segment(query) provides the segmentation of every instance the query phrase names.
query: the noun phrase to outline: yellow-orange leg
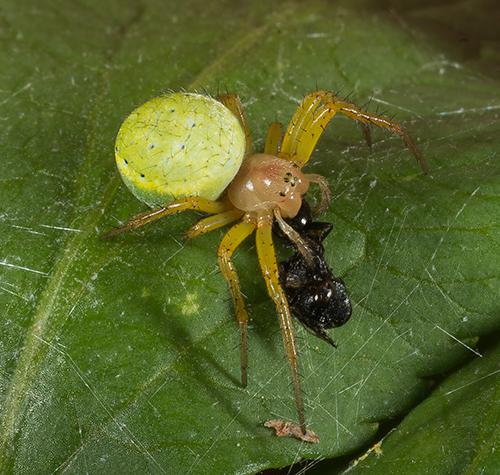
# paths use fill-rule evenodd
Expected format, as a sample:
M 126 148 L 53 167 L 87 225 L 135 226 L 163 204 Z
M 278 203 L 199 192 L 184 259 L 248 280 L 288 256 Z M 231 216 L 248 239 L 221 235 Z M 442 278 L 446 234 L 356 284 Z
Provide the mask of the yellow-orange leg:
M 295 161 L 301 167 L 307 163 L 309 157 L 305 158 L 299 157 L 303 163 L 299 163 L 297 158 L 297 149 L 300 142 L 300 136 L 304 134 L 305 130 L 305 126 L 310 119 L 314 116 L 314 113 L 321 103 L 321 98 L 322 92 L 317 92 L 306 95 L 294 114 L 286 130 L 281 147 L 280 156 L 283 158 Z
M 136 215 L 128 222 L 122 226 L 112 229 L 103 235 L 101 239 L 107 239 L 116 235 L 145 225 L 158 220 L 166 216 L 175 214 L 189 210 L 195 210 L 213 214 L 217 213 L 221 213 L 228 210 L 228 204 L 221 202 L 213 201 L 198 197 L 189 197 L 176 200 L 161 208 Z
M 248 315 L 241 290 L 239 279 L 235 268 L 231 258 L 235 250 L 255 229 L 255 224 L 244 221 L 233 226 L 226 234 L 222 240 L 218 250 L 218 256 L 219 266 L 224 277 L 228 283 L 230 290 L 237 320 L 239 325 L 240 335 L 240 352 L 241 378 L 242 386 L 246 388 L 247 382 L 248 352 Z
M 312 267 L 314 264 L 314 256 L 309 246 L 304 238 L 291 226 L 284 220 L 278 206 L 274 210 L 274 216 L 281 230 L 296 247 L 298 251 L 302 254 L 308 265 Z
M 239 97 L 237 94 L 226 94 L 220 95 L 217 99 L 227 107 L 238 119 L 244 131 L 246 140 L 246 155 L 252 154 L 253 149 L 251 132 L 248 126 L 248 122 L 246 116 L 243 106 Z
M 272 212 L 266 214 L 259 217 L 256 235 L 256 240 L 258 257 L 260 265 L 266 284 L 269 295 L 273 300 L 277 309 L 286 353 L 291 369 L 296 407 L 298 414 L 299 423 L 302 433 L 306 434 L 305 420 L 304 415 L 304 407 L 301 390 L 296 343 L 291 314 L 285 294 L 279 282 L 279 277 L 278 266 L 272 236 Z
M 327 210 L 331 201 L 332 196 L 328 182 L 325 177 L 318 174 L 306 174 L 305 176 L 310 182 L 318 185 L 320 189 L 320 201 L 316 208 L 314 209 L 314 213 L 316 216 L 321 214 Z
M 292 161 L 302 168 L 307 163 L 314 149 L 319 138 L 332 118 L 338 112 L 367 126 L 374 125 L 388 130 L 399 135 L 403 140 L 408 149 L 412 152 L 424 172 L 428 171 L 427 164 L 411 138 L 402 126 L 383 117 L 373 115 L 363 111 L 353 104 L 340 100 L 332 93 L 325 91 L 317 91 L 306 96 L 294 115 L 288 127 L 284 137 L 280 153 L 281 157 Z
M 191 239 L 207 233 L 231 223 L 239 219 L 243 216 L 244 212 L 236 209 L 233 209 L 222 213 L 216 214 L 200 220 L 187 231 L 184 235 L 184 239 Z
M 282 130 L 282 124 L 278 122 L 274 122 L 269 125 L 264 149 L 265 154 L 273 155 L 277 155 L 281 144 Z

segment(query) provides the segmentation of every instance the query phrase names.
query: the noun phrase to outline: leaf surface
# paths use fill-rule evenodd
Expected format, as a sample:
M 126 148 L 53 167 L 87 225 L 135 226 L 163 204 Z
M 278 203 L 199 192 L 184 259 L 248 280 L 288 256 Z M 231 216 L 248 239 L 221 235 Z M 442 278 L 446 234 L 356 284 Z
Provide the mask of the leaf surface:
M 456 372 L 449 378 L 429 397 L 409 414 L 393 433 L 389 434 L 380 445 L 380 451 L 377 456 L 369 456 L 347 471 L 354 474 L 358 473 L 381 474 L 392 473 L 400 467 L 408 474 L 478 474 L 496 474 L 500 463 L 500 456 L 497 449 L 500 443 L 499 417 L 500 391 L 500 352 L 498 346 L 488 351 L 482 359 L 478 359 Z
M 0 294 L 0 471 L 19 473 L 252 473 L 309 458 L 337 457 L 353 452 L 372 440 L 380 422 L 405 413 L 428 394 L 432 376 L 450 371 L 474 355 L 476 339 L 499 329 L 498 279 L 500 266 L 498 129 L 500 124 L 497 40 L 490 25 L 472 21 L 477 10 L 450 4 L 401 8 L 402 14 L 364 2 L 357 4 L 253 2 L 127 2 L 90 0 L 76 3 L 40 1 L 36 6 L 8 1 L 0 10 L 0 135 L 2 144 Z M 178 239 L 197 216 L 181 215 L 109 243 L 98 240 L 101 233 L 143 209 L 121 182 L 114 165 L 113 144 L 120 123 L 133 108 L 165 90 L 236 90 L 244 100 L 257 147 L 261 147 L 268 122 L 278 119 L 286 123 L 304 94 L 317 88 L 339 90 L 361 105 L 372 96 L 371 111 L 380 106 L 404 124 L 417 142 L 433 171 L 425 177 L 399 139 L 375 130 L 373 150 L 367 148 L 357 127 L 345 118 L 335 118 L 320 142 L 308 169 L 327 176 L 335 196 L 325 220 L 335 223 L 327 242 L 327 257 L 335 272 L 346 281 L 355 305 L 351 322 L 331 333 L 340 346 L 336 352 L 298 327 L 302 374 L 308 423 L 322 438 L 318 446 L 274 438 L 262 422 L 273 417 L 296 418 L 277 319 L 259 274 L 252 241 L 243 245 L 235 259 L 251 311 L 249 387 L 239 387 L 238 336 L 225 282 L 217 271 L 215 252 L 222 230 L 184 244 Z M 462 25 L 471 25 L 471 43 L 456 40 Z M 452 11 L 457 31 L 446 21 Z

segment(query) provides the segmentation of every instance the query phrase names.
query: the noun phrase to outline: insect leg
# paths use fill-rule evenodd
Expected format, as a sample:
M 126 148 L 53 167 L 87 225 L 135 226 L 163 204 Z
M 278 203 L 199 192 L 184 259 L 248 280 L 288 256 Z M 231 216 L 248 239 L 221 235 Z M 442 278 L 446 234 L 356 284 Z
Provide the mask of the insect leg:
M 281 142 L 282 132 L 282 124 L 278 122 L 274 122 L 269 125 L 265 144 L 264 151 L 265 154 L 278 155 L 279 150 Z
M 284 342 L 285 350 L 291 369 L 295 400 L 301 431 L 306 435 L 306 430 L 304 412 L 304 405 L 301 391 L 296 343 L 291 314 L 285 294 L 279 282 L 279 277 L 278 268 L 272 236 L 272 216 L 270 212 L 265 218 L 259 220 L 256 235 L 256 240 L 258 257 L 269 295 L 273 300 L 276 306 L 279 318 L 281 330 Z
M 221 271 L 229 286 L 233 301 L 234 308 L 240 331 L 240 350 L 241 376 L 242 386 L 246 388 L 247 382 L 248 350 L 248 315 L 241 290 L 239 279 L 231 257 L 235 250 L 255 229 L 255 224 L 244 221 L 230 228 L 222 240 L 218 250 L 218 258 Z
M 174 201 L 161 208 L 136 215 L 128 222 L 122 226 L 112 229 L 100 237 L 103 239 L 108 239 L 116 235 L 145 225 L 160 219 L 166 216 L 189 210 L 195 210 L 210 213 L 220 213 L 228 210 L 228 204 L 221 202 L 213 201 L 198 197 L 188 197 L 180 199 Z
M 217 214 L 204 218 L 199 221 L 188 230 L 186 231 L 185 236 L 184 234 L 185 239 L 191 239 L 200 235 L 204 234 L 221 227 L 231 223 L 241 218 L 244 213 L 245 212 L 235 209 L 221 213 Z
M 217 96 L 217 99 L 229 109 L 238 119 L 244 131 L 246 140 L 246 155 L 251 155 L 253 150 L 252 139 L 251 133 L 249 128 L 245 112 L 243 106 L 239 97 L 237 94 L 225 94 Z

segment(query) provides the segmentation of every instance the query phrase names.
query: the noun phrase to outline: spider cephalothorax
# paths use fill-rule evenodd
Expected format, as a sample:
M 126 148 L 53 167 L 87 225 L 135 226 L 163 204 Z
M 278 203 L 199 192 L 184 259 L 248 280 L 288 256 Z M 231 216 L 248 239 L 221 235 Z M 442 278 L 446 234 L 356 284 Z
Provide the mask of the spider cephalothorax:
M 302 200 L 302 195 L 306 193 L 309 187 L 309 180 L 296 165 L 269 154 L 254 154 L 244 161 L 238 173 L 228 188 L 228 198 L 235 207 L 246 212 L 254 212 L 278 209 L 284 218 L 294 217 L 300 208 Z
M 237 247 L 255 231 L 259 263 L 268 291 L 276 306 L 287 357 L 290 365 L 300 429 L 290 433 L 303 435 L 304 440 L 317 441 L 314 437 L 307 436 L 294 330 L 288 301 L 281 285 L 272 236 L 273 221 L 296 247 L 304 262 L 311 267 L 319 252 L 313 248 L 321 243 L 321 239 L 313 239 L 306 233 L 304 237 L 284 220 L 296 216 L 300 209 L 303 195 L 311 182 L 320 186 L 321 200 L 316 212 L 320 213 L 328 207 L 330 196 L 327 179 L 315 174 L 304 174 L 301 170 L 308 162 L 325 127 L 337 112 L 360 122 L 368 135 L 368 125 L 379 126 L 400 135 L 425 172 L 427 166 L 410 137 L 400 125 L 384 118 L 369 114 L 327 91 L 316 91 L 305 96 L 284 133 L 279 123 L 273 123 L 269 127 L 263 154 L 254 154 L 251 137 L 242 105 L 237 95 L 227 94 L 215 99 L 191 93 L 172 93 L 152 100 L 137 108 L 122 124 L 116 140 L 116 160 L 124 181 L 137 197 L 151 206 L 163 206 L 132 218 L 128 223 L 107 233 L 107 237 L 148 224 L 163 217 L 188 210 L 196 210 L 210 214 L 187 231 L 185 237 L 189 239 L 237 221 L 224 236 L 217 252 L 220 269 L 230 288 L 240 333 L 241 384 L 247 385 L 248 316 L 238 276 L 231 258 Z M 326 329 L 331 322 L 325 322 L 321 325 Z M 337 292 L 342 284 L 337 280 Z

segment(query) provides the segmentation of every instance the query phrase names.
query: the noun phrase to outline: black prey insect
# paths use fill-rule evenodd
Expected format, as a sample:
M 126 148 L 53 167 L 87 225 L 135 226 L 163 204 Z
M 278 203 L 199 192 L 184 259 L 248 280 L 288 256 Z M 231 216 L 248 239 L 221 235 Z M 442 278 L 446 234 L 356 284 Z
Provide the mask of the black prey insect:
M 287 243 L 295 248 L 294 254 L 279 265 L 280 282 L 285 291 L 292 314 L 302 323 L 304 327 L 320 338 L 335 347 L 335 343 L 325 330 L 340 326 L 346 323 L 350 318 L 352 311 L 351 304 L 344 281 L 333 274 L 325 258 L 323 242 L 333 228 L 331 223 L 313 221 L 313 216 L 309 204 L 303 199 L 301 208 L 295 217 L 286 221 L 290 226 L 297 231 L 312 252 L 312 260 L 307 260 L 304 256 L 277 226 L 275 230 Z

